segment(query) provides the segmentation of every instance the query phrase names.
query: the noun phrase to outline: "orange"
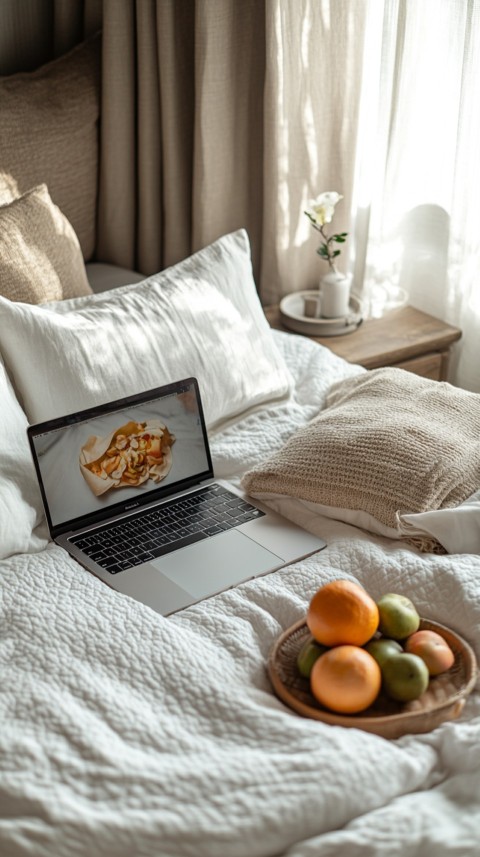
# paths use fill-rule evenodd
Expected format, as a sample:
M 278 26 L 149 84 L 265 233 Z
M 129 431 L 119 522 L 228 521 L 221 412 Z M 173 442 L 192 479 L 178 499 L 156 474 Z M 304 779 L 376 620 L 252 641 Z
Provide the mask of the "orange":
M 379 666 L 372 656 L 365 650 L 359 647 L 350 645 L 342 645 L 331 649 L 322 655 L 314 664 L 310 677 L 310 685 L 312 693 L 321 704 L 335 712 L 346 714 L 355 714 L 368 708 L 375 700 L 379 693 L 381 685 L 381 671 Z
M 379 621 L 379 613 L 377 605 L 371 597 L 360 585 L 348 580 L 340 579 L 326 584 L 319 589 L 312 598 L 307 611 L 306 622 L 312 636 L 320 643 L 329 647 L 338 645 L 347 644 L 362 646 L 371 639 L 378 627 Z

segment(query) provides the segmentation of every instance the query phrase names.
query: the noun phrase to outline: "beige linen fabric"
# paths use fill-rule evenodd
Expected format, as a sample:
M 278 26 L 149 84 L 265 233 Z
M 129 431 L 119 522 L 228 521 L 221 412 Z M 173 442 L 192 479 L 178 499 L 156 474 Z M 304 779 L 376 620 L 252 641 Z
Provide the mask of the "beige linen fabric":
M 40 185 L 9 204 L 0 207 L 0 294 L 10 300 L 33 304 L 90 294 L 92 290 L 88 283 L 79 242 L 71 225 L 51 199 L 46 185 Z
M 2 0 L 0 4 L 0 75 L 9 75 L 24 71 L 31 71 L 72 49 L 75 45 L 101 29 L 102 13 L 102 3 L 96 0 L 24 0 Z
M 94 252 L 96 233 L 96 212 L 98 177 L 98 135 L 100 60 L 100 38 L 96 36 L 83 43 L 68 54 L 29 73 L 22 73 L 0 78 L 0 204 L 5 204 L 43 182 L 48 186 L 52 199 L 71 223 L 77 235 L 85 261 L 91 258 Z
M 364 511 L 385 526 L 398 528 L 397 513 L 412 513 L 458 506 L 480 487 L 480 396 L 454 387 L 450 384 L 431 381 L 399 369 L 383 367 L 333 385 L 324 413 L 291 437 L 281 451 L 245 475 L 241 486 L 253 496 L 270 493 L 286 495 L 330 507 Z

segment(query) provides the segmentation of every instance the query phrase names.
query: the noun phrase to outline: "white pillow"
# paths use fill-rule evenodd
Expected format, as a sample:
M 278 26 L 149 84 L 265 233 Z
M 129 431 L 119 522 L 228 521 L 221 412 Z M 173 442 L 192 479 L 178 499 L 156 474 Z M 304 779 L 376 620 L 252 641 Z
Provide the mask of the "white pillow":
M 248 237 L 243 229 L 224 237 L 180 263 L 139 283 L 126 286 L 104 293 L 38 306 L 16 303 L 0 298 L 0 349 L 30 422 L 37 422 L 142 391 L 188 376 L 198 377 L 208 428 L 253 407 L 288 396 L 292 380 L 282 356 L 278 350 L 260 304 L 253 277 Z
M 0 449 L 0 559 L 17 553 L 41 550 L 47 543 L 47 539 L 32 532 L 43 516 L 43 508 L 27 439 L 27 420 L 15 396 L 3 364 L 0 358 L 0 402 L 2 431 Z

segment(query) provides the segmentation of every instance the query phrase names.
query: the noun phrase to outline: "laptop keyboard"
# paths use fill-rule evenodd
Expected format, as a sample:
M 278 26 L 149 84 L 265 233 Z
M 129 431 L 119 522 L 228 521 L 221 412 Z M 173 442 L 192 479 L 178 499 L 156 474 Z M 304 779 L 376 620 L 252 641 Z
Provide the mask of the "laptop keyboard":
M 125 570 L 263 516 L 263 512 L 218 484 L 212 484 L 175 500 L 169 501 L 149 511 L 144 511 L 69 540 L 92 560 L 112 574 Z

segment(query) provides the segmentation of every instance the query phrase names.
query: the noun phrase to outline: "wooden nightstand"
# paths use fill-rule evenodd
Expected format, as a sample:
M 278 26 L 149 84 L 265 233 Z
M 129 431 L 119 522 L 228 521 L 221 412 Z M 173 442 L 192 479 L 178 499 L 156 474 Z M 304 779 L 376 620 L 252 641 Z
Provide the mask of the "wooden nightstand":
M 357 363 L 369 369 L 385 366 L 396 366 L 434 380 L 447 380 L 451 345 L 462 336 L 461 330 L 412 307 L 408 306 L 390 312 L 383 317 L 376 319 L 367 319 L 352 333 L 338 336 L 318 337 L 309 337 L 327 347 L 351 363 Z M 280 322 L 279 309 L 277 305 L 263 308 L 267 319 L 272 327 L 289 332 Z

